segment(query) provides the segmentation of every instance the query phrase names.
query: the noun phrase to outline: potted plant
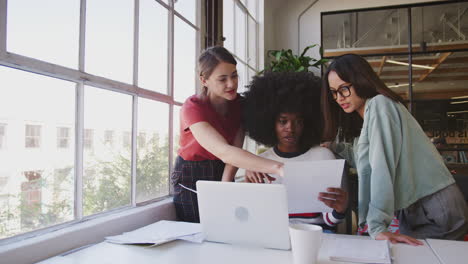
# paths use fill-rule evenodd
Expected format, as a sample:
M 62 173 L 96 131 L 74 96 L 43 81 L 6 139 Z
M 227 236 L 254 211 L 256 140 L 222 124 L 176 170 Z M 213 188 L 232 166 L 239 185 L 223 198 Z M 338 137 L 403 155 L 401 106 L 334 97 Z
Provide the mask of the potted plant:
M 298 55 L 294 55 L 291 49 L 285 50 L 284 49 L 278 50 L 271 50 L 267 53 L 269 57 L 273 57 L 270 63 L 263 71 L 282 72 L 286 71 L 303 72 L 308 72 L 310 67 L 319 68 L 323 64 L 325 64 L 328 60 L 323 58 L 317 59 L 309 57 L 305 55 L 307 51 L 311 48 L 318 46 L 317 44 L 306 47 L 298 57 Z M 320 46 L 320 55 L 322 56 L 323 52 L 322 48 Z

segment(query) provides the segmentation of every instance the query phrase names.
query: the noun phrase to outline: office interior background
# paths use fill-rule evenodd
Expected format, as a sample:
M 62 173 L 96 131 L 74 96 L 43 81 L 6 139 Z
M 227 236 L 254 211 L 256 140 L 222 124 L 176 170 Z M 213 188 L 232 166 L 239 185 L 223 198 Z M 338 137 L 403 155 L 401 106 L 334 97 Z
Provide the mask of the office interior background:
M 468 1 L 340 0 L 78 0 L 0 0 L 0 259 L 16 263 L 32 263 L 87 244 L 101 241 L 106 236 L 131 230 L 161 219 L 175 219 L 171 204 L 169 175 L 177 149 L 179 129 L 179 110 L 184 100 L 199 89 L 196 61 L 201 51 L 207 46 L 222 45 L 233 53 L 238 62 L 239 92 L 244 91 L 252 77 L 265 68 L 268 62 L 267 50 L 290 49 L 299 54 L 307 45 L 320 44 L 324 50 L 323 56 L 329 58 L 351 52 L 365 56 L 385 83 L 405 99 L 409 108 L 430 138 L 445 138 L 446 144 L 439 149 L 454 173 L 468 176 L 468 18 Z M 246 139 L 245 147 L 255 153 L 256 144 Z M 306 53 L 315 59 L 321 56 L 317 48 Z M 318 75 L 322 74 L 320 69 L 312 69 Z

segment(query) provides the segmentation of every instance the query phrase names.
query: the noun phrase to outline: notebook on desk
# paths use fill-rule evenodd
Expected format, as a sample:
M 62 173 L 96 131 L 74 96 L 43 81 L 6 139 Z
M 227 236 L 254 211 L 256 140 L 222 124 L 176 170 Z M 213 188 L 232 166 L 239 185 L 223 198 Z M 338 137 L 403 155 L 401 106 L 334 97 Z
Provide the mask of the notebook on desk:
M 197 181 L 197 187 L 200 221 L 205 238 L 208 241 L 227 243 L 287 250 L 290 249 L 288 213 L 286 193 L 285 187 L 281 185 L 242 183 L 203 181 Z

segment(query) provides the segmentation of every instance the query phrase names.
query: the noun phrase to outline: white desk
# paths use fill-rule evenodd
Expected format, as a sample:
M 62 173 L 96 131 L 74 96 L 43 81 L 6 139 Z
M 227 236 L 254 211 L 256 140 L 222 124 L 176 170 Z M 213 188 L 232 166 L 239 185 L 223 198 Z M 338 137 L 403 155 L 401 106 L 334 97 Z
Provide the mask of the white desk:
M 451 264 L 468 263 L 468 242 L 456 241 L 445 240 L 433 239 L 427 239 L 428 243 L 432 249 L 439 258 L 442 264 Z
M 206 242 L 199 244 L 182 241 L 176 241 L 154 247 L 149 247 L 129 245 L 120 245 L 103 242 L 78 251 L 63 257 L 55 257 L 39 263 L 44 264 L 79 264 L 83 263 L 90 264 L 143 264 L 147 263 L 156 264 L 160 263 L 167 264 L 185 264 L 189 263 L 198 264 L 222 263 L 225 264 L 254 263 L 285 264 L 292 263 L 292 255 L 291 251 L 243 247 L 224 244 Z M 412 263 L 439 264 L 438 259 L 427 245 L 416 247 L 403 244 L 398 244 L 392 247 L 393 263 L 398 264 Z M 319 264 L 334 263 L 344 263 L 329 261 L 329 247 L 331 240 L 337 237 L 347 235 L 334 235 L 326 234 L 319 255 Z M 367 237 L 359 237 L 362 239 L 371 239 Z

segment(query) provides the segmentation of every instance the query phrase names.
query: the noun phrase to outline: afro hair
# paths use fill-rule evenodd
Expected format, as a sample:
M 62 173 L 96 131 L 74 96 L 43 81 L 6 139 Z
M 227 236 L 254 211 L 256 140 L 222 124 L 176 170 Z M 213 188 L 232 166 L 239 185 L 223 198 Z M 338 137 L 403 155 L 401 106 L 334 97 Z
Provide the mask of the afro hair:
M 297 113 L 302 115 L 304 125 L 302 137 L 299 143 L 303 149 L 307 149 L 320 143 L 322 131 L 320 105 L 321 79 L 310 72 L 265 72 L 263 75 L 255 76 L 249 85 L 247 91 L 243 94 L 244 98 L 243 103 L 243 125 L 247 135 L 257 142 L 270 147 L 276 146 L 278 142 L 275 130 L 275 124 L 277 117 L 280 113 Z

